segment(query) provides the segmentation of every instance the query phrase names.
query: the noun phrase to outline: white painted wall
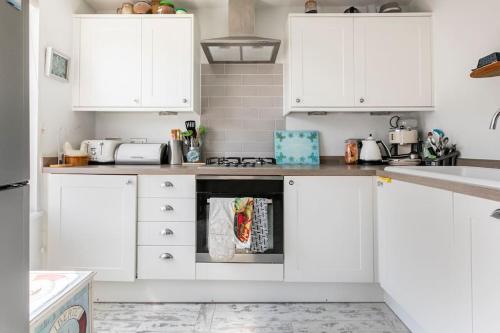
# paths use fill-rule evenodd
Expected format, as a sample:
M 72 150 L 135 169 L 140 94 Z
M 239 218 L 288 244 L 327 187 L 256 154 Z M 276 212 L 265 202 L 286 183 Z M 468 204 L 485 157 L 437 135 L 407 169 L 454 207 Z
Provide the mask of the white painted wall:
M 72 21 L 72 15 L 76 13 L 94 13 L 93 9 L 88 6 L 84 0 L 38 0 L 33 2 L 39 9 L 39 56 L 38 75 L 30 75 L 32 79 L 38 77 L 38 112 L 38 133 L 30 133 L 38 136 L 38 140 L 31 140 L 38 143 L 38 157 L 57 156 L 58 132 L 62 133 L 61 140 L 76 144 L 86 138 L 92 138 L 94 134 L 94 115 L 90 113 L 75 113 L 71 111 L 72 99 L 72 89 L 70 83 L 65 83 L 46 77 L 44 73 L 45 55 L 46 47 L 51 46 L 66 54 L 71 55 L 73 42 Z M 39 208 L 46 210 L 45 184 L 39 167 L 38 169 L 36 179 L 32 176 L 32 183 L 31 192 L 37 194 L 32 200 L 32 212 L 30 218 L 30 265 L 32 269 L 39 269 L 44 267 L 43 249 L 46 245 L 46 216 Z
M 195 120 L 199 125 L 200 117 L 194 113 L 180 113 L 179 115 L 161 116 L 157 113 L 152 113 L 148 112 L 143 114 L 139 113 L 96 113 L 95 130 L 96 138 L 120 138 L 124 140 L 135 138 L 147 138 L 148 142 L 161 143 L 169 142 L 170 136 L 170 130 L 176 128 L 185 129 L 185 121 L 190 120 Z
M 494 52 L 500 52 L 500 0 L 414 0 L 413 9 L 420 11 L 433 11 L 435 68 L 434 70 L 435 82 L 436 112 L 424 117 L 426 128 L 442 128 L 453 142 L 457 142 L 464 158 L 492 159 L 500 159 L 500 149 L 496 146 L 500 141 L 500 130 L 492 131 L 488 129 L 490 119 L 492 115 L 500 106 L 500 77 L 484 79 L 473 79 L 469 78 L 470 69 L 475 68 L 479 58 Z
M 39 150 L 40 156 L 55 156 L 57 152 L 57 142 L 60 129 L 63 141 L 69 141 L 74 144 L 79 143 L 84 139 L 94 137 L 94 115 L 90 113 L 76 113 L 71 111 L 72 99 L 72 93 L 71 84 L 62 82 L 46 77 L 44 73 L 45 51 L 46 47 L 51 46 L 66 54 L 71 55 L 73 42 L 72 17 L 73 13 L 93 13 L 93 9 L 83 0 L 39 0 L 40 18 L 40 32 L 39 100 L 39 127 L 40 131 Z

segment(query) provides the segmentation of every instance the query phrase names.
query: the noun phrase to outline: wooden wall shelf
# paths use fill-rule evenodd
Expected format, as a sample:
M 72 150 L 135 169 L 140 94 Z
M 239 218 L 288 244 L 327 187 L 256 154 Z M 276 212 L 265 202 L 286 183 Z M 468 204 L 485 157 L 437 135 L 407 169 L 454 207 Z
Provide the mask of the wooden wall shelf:
M 485 66 L 478 69 L 472 70 L 472 71 L 470 75 L 471 78 L 484 78 L 491 77 L 500 76 L 500 61 L 496 61 L 498 62 L 495 62 Z

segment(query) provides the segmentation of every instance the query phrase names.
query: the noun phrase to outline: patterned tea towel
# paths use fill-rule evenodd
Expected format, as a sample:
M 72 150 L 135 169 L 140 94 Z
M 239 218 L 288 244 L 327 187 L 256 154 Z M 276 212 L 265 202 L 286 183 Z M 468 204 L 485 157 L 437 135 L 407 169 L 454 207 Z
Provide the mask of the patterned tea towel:
M 253 214 L 253 198 L 236 198 L 234 202 L 235 217 L 234 220 L 234 238 L 237 249 L 250 249 L 251 243 L 251 234 Z
M 235 216 L 234 209 L 235 203 L 235 199 L 231 198 L 210 198 L 209 227 L 209 233 L 208 242 L 209 254 L 212 259 L 216 261 L 227 261 L 233 258 L 235 251 L 235 246 L 233 232 L 233 223 Z
M 267 199 L 255 198 L 254 201 L 254 217 L 252 225 L 251 247 L 251 251 L 258 253 L 263 253 L 269 249 L 269 238 L 268 215 L 268 208 Z

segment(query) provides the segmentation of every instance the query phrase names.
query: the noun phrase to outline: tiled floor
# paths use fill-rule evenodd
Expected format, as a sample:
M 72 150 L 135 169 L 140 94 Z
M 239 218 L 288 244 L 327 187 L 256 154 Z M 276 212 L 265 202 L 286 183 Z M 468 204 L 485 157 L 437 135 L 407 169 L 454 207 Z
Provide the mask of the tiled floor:
M 308 304 L 296 303 L 234 304 L 141 304 L 119 303 L 99 303 L 94 305 L 94 333 L 112 333 L 147 332 L 156 333 L 160 332 L 173 333 L 308 333 L 410 333 L 407 329 L 390 309 L 384 303 L 328 303 Z

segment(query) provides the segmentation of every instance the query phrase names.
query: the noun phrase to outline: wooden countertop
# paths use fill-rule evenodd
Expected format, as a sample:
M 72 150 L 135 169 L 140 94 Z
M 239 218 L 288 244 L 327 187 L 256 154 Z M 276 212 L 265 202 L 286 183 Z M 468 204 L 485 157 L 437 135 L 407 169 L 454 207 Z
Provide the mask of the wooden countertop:
M 251 168 L 230 168 L 207 166 L 204 165 L 200 166 L 187 165 L 183 166 L 160 165 L 93 165 L 76 167 L 56 168 L 44 167 L 42 172 L 52 174 L 83 174 L 106 175 L 224 175 L 237 176 L 244 175 L 261 176 L 265 175 L 270 176 L 375 176 L 377 170 L 383 170 L 384 166 L 369 166 L 347 165 L 340 162 L 333 161 L 316 166 L 267 166 Z
M 341 160 L 329 160 L 318 166 L 269 166 L 253 168 L 227 168 L 219 167 L 186 165 L 182 166 L 160 165 L 93 165 L 77 167 L 59 168 L 44 167 L 42 172 L 52 174 L 81 174 L 104 175 L 195 175 L 258 176 L 378 176 L 440 189 L 496 201 L 500 201 L 500 190 L 462 183 L 401 174 L 397 173 L 384 171 L 385 165 L 375 166 L 345 165 Z M 494 165 L 486 165 L 482 162 L 477 164 L 472 162 L 465 165 L 488 167 L 498 166 L 498 163 Z

